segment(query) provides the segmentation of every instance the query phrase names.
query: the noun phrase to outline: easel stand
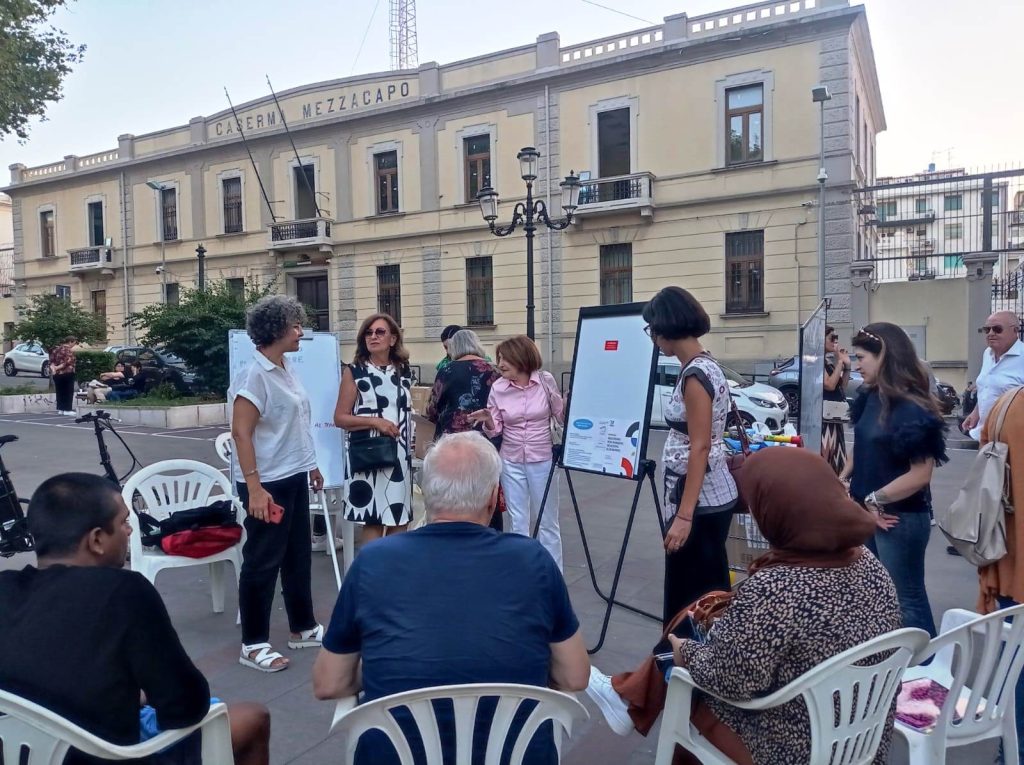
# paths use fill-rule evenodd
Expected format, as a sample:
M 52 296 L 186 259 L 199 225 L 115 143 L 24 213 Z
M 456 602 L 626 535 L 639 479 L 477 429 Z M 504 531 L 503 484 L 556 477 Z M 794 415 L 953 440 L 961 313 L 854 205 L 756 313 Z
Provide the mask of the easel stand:
M 632 479 L 636 485 L 610 590 L 606 595 L 599 585 L 571 475 L 573 469 L 564 467 L 561 463 L 561 454 L 557 453 L 552 463 L 532 536 L 537 538 L 551 484 L 556 470 L 564 471 L 578 526 L 591 581 L 596 593 L 605 602 L 606 607 L 597 644 L 588 649 L 588 654 L 594 654 L 601 649 L 605 640 L 613 607 L 618 606 L 661 623 L 662 617 L 615 599 L 627 548 L 641 495 L 646 482 L 651 487 L 655 511 L 662 537 L 664 539 L 665 529 L 657 488 L 655 483 L 656 463 L 648 459 L 641 460 L 636 474 Z

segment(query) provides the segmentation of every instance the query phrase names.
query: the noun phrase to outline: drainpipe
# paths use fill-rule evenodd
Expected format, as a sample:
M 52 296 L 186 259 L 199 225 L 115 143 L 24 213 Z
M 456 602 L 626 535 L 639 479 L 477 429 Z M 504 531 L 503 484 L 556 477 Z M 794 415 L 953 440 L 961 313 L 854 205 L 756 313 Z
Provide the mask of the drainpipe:
M 796 286 L 797 308 L 796 312 L 797 318 L 796 324 L 798 333 L 802 327 L 801 306 L 801 288 L 800 273 L 801 265 L 798 252 L 798 235 L 800 227 L 808 223 L 808 212 L 805 205 L 804 212 L 804 219 L 794 225 L 793 244 L 793 251 L 796 270 Z
M 124 300 L 124 317 L 126 320 L 131 311 L 131 301 L 129 289 L 128 265 L 128 233 L 125 198 L 125 175 L 122 169 L 119 178 L 119 190 L 122 227 L 122 260 Z M 126 328 L 126 344 L 133 345 L 132 328 L 129 324 Z

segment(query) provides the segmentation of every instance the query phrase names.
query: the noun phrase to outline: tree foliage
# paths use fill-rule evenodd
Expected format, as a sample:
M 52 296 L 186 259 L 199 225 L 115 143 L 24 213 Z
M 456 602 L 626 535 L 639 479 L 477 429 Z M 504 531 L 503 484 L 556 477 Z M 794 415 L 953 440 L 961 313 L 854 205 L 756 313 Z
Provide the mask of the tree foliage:
M 272 291 L 273 283 L 262 289 L 256 282 L 248 282 L 242 295 L 232 291 L 224 281 L 212 283 L 205 292 L 184 289 L 177 304 L 154 304 L 130 315 L 126 323 L 140 332 L 140 338 L 146 345 L 162 347 L 182 358 L 200 377 L 208 390 L 220 393 L 226 391 L 229 383 L 229 363 L 228 334 L 230 330 L 244 328 L 246 309 L 259 299 Z
M 107 326 L 104 318 L 83 308 L 81 304 L 50 294 L 30 296 L 29 306 L 17 309 L 21 318 L 5 335 L 6 340 L 37 341 L 48 351 L 62 343 L 67 336 L 73 336 L 83 343 L 98 343 L 106 340 Z
M 14 134 L 24 141 L 28 136 L 28 122 L 31 117 L 45 118 L 46 103 L 58 101 L 62 96 L 62 84 L 74 65 L 82 60 L 86 46 L 73 44 L 63 31 L 46 23 L 58 8 L 66 5 L 69 0 L 1 0 L 0 5 L 0 136 Z
M 82 383 L 99 378 L 100 374 L 113 371 L 116 363 L 116 355 L 110 352 L 87 350 L 76 350 L 74 354 L 76 359 L 76 381 Z

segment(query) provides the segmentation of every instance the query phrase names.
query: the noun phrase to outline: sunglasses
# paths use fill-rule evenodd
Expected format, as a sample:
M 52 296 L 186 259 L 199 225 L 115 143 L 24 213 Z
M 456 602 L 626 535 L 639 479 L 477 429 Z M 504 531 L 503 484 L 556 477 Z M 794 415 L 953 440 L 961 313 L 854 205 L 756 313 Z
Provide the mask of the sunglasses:
M 382 337 L 386 336 L 389 332 L 389 330 L 384 328 L 378 328 L 374 329 L 367 329 L 364 334 L 364 337 L 370 338 L 375 336 L 378 337 Z
M 977 332 L 984 334 L 988 334 L 990 333 L 998 335 L 1004 331 L 1004 327 L 1000 325 L 987 325 L 979 328 Z
M 833 342 L 837 342 L 839 339 L 839 335 L 837 334 L 833 334 L 828 336 L 828 339 Z

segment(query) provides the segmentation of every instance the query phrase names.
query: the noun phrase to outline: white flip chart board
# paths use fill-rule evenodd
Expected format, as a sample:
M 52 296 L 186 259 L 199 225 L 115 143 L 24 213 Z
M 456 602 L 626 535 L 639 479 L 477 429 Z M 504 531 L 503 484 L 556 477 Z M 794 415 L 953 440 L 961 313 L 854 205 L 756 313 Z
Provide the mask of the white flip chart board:
M 308 394 L 311 408 L 312 433 L 319 468 L 324 477 L 324 486 L 329 489 L 342 488 L 345 482 L 345 460 L 344 431 L 334 426 L 333 417 L 339 391 L 341 372 L 337 339 L 332 333 L 312 332 L 303 336 L 298 352 L 285 354 L 290 368 L 295 373 Z M 232 330 L 229 334 L 229 368 L 231 381 L 252 362 L 256 349 L 245 330 Z

